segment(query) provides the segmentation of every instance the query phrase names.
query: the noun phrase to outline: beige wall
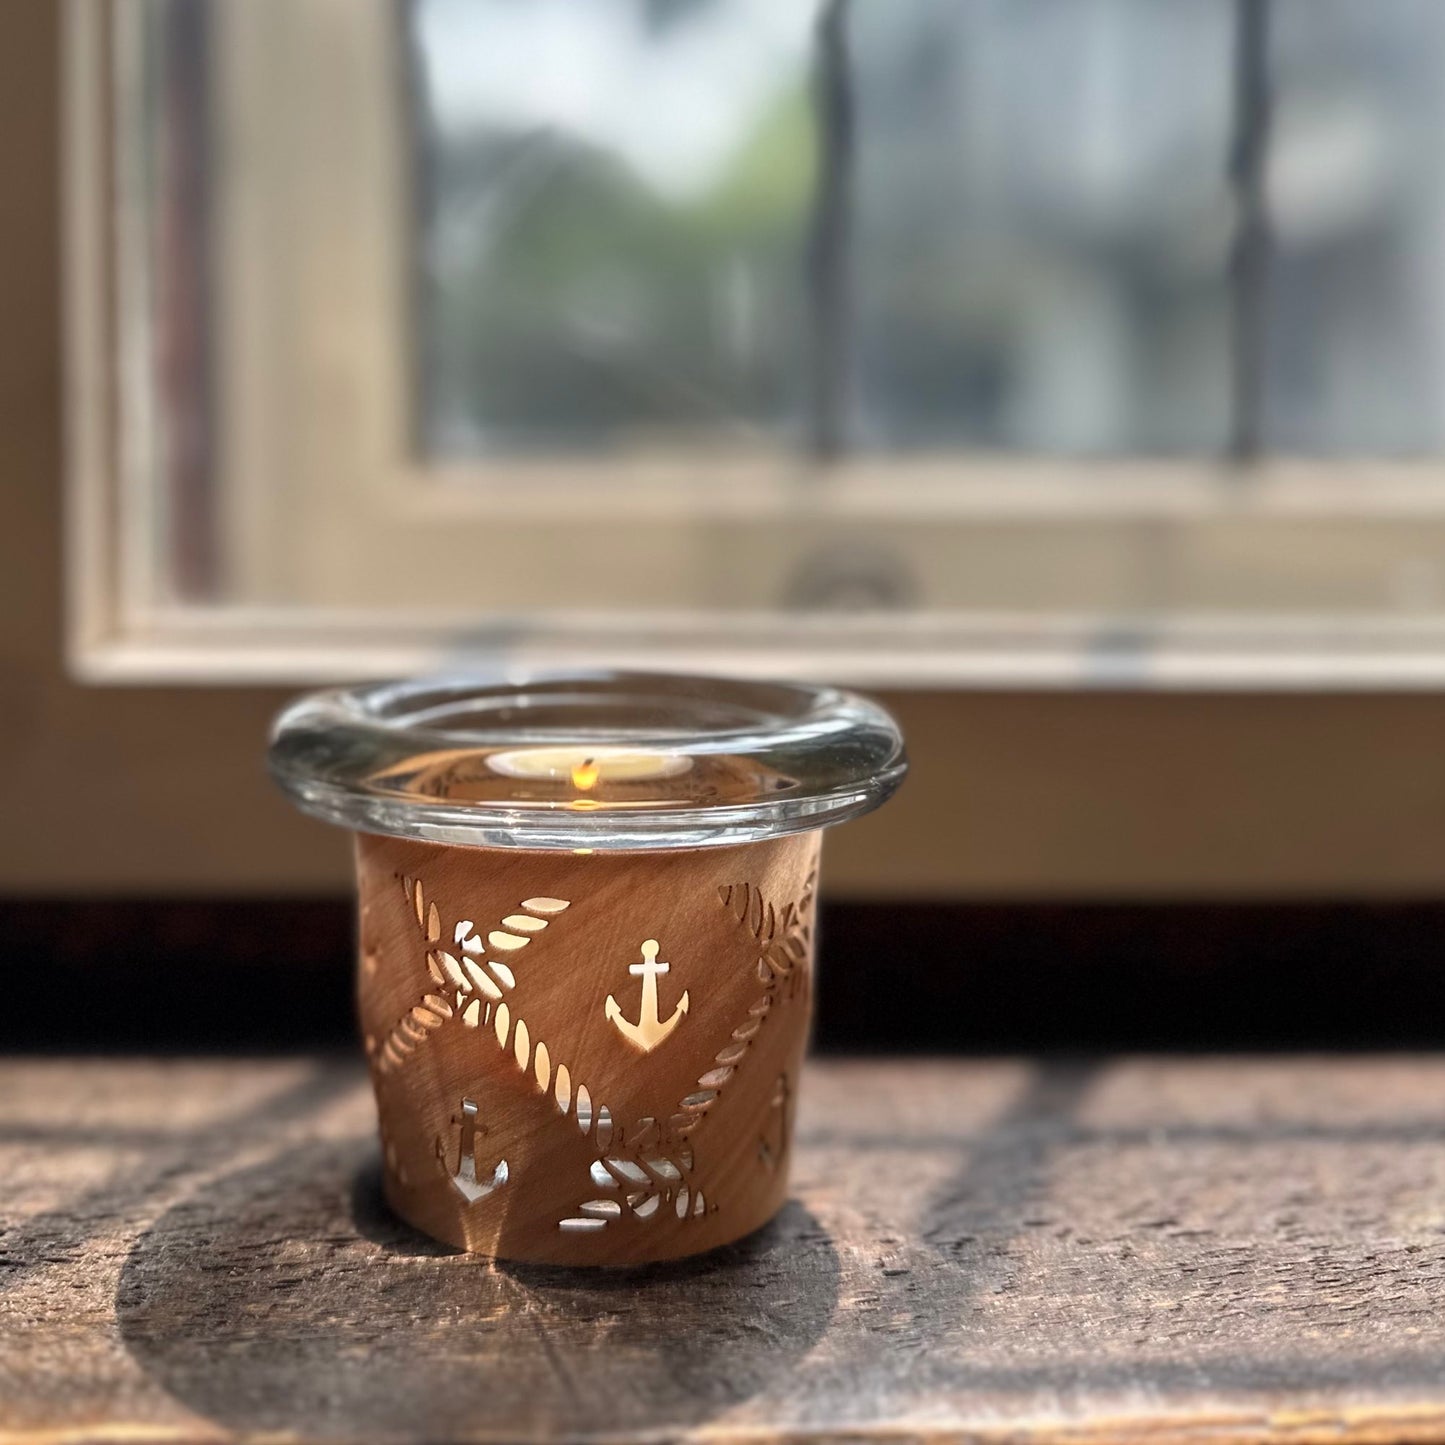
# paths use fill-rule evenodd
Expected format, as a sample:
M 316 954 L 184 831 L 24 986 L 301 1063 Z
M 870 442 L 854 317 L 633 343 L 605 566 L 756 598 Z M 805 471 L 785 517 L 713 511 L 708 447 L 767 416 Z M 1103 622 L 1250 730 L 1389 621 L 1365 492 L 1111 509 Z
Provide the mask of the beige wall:
M 849 895 L 1143 897 L 1430 894 L 1445 888 L 1445 699 L 1433 697 L 1243 697 L 905 694 L 890 698 L 908 733 L 915 774 L 893 807 L 833 836 L 828 883 Z M 344 888 L 350 859 L 342 836 L 296 817 L 266 783 L 260 762 L 268 718 L 283 699 L 277 691 L 80 689 L 62 676 L 59 586 L 60 405 L 56 125 L 57 5 L 53 0 L 12 0 L 0 8 L 0 490 L 5 502 L 0 540 L 0 756 L 0 893 L 293 893 Z

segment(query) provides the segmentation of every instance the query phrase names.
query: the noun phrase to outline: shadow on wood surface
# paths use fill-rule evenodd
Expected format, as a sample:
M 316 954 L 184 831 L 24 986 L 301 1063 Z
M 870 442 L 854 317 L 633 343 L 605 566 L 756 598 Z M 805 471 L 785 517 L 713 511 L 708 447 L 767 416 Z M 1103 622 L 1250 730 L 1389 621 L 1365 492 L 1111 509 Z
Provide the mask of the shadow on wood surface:
M 115 1304 L 121 1336 L 132 1358 L 164 1391 L 207 1420 L 239 1432 L 284 1430 L 331 1438 L 504 1436 L 563 1438 L 702 1423 L 781 1382 L 823 1337 L 837 1304 L 840 1266 L 828 1232 L 796 1201 L 754 1237 L 693 1260 L 623 1271 L 510 1268 L 434 1245 L 391 1216 L 379 1198 L 374 1144 L 357 1138 L 300 1149 L 216 1179 L 163 1214 L 137 1241 L 123 1268 Z

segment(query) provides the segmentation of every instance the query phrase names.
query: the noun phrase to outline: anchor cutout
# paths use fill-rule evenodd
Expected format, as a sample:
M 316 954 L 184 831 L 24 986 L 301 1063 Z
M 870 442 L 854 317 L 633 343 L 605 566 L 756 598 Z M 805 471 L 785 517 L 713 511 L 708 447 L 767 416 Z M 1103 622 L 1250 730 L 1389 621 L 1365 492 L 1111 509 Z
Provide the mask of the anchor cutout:
M 629 965 L 629 973 L 643 979 L 640 1013 L 636 1024 L 627 1020 L 614 996 L 608 995 L 605 1004 L 605 1016 L 628 1041 L 645 1053 L 650 1052 L 668 1037 L 688 1011 L 689 995 L 685 990 L 672 1015 L 665 1021 L 661 1020 L 658 1011 L 657 977 L 670 971 L 670 964 L 657 961 L 659 943 L 650 938 L 641 944 L 642 963 Z
M 474 1204 L 508 1183 L 509 1165 L 504 1158 L 497 1163 L 490 1180 L 479 1178 L 476 1158 L 479 1109 L 475 1101 L 464 1097 L 460 1121 L 460 1140 L 457 1171 L 450 1176 L 453 1186 L 469 1204 Z M 438 1153 L 445 1169 L 446 1161 L 442 1146 L 438 1143 Z

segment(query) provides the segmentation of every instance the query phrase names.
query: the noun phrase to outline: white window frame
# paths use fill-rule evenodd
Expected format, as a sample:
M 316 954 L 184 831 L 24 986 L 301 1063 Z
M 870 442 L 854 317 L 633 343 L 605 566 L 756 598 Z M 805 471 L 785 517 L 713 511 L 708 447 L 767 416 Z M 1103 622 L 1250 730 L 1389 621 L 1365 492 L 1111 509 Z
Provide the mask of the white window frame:
M 258 170 L 253 190 L 241 179 L 215 224 L 226 363 L 220 389 L 232 439 L 222 459 L 230 569 L 259 595 L 288 595 L 287 606 L 197 605 L 165 601 L 152 517 L 164 434 L 146 378 L 146 271 L 128 168 L 137 118 L 127 5 L 107 0 L 67 0 L 65 182 L 67 217 L 69 658 L 77 675 L 96 682 L 273 683 L 391 674 L 467 661 L 509 668 L 577 663 L 821 676 L 870 686 L 1417 689 L 1445 684 L 1445 463 L 1271 461 L 1241 469 L 1208 462 L 1077 463 L 997 458 L 853 461 L 809 478 L 805 463 L 780 458 L 696 463 L 686 458 L 419 466 L 409 453 L 406 292 L 398 116 L 375 104 L 379 76 L 394 59 L 385 6 L 346 0 L 226 6 L 222 128 Z M 730 570 L 755 567 L 763 595 L 782 586 L 788 560 L 769 541 L 783 531 L 827 547 L 892 549 L 949 608 L 838 614 L 728 610 Z M 280 201 L 263 167 L 281 148 L 306 144 L 275 68 L 281 55 L 327 93 L 311 110 L 347 127 L 356 164 Z M 481 537 L 493 594 L 525 601 L 472 613 L 408 600 L 431 571 L 476 565 Z M 529 599 L 540 554 L 581 527 L 596 544 L 564 594 Z M 288 302 L 306 294 L 306 326 L 288 329 Z M 623 599 L 605 614 L 585 605 L 604 590 Z M 296 260 L 283 277 L 273 261 L 283 248 Z M 285 470 L 287 489 L 263 483 Z

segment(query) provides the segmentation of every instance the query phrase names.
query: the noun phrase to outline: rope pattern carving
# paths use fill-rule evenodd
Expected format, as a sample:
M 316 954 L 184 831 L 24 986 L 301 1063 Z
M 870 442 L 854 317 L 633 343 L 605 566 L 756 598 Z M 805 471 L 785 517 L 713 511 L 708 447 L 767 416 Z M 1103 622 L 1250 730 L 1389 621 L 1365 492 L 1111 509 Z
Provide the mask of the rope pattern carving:
M 557 915 L 570 906 L 567 900 L 544 897 L 526 899 L 519 907 L 526 912 L 509 915 L 488 935 L 484 944 L 471 919 L 456 923 L 449 946 L 442 946 L 442 924 L 437 904 L 427 900 L 421 879 L 401 878 L 404 894 L 427 944 L 426 968 L 436 987 L 410 1008 L 379 1043 L 369 1037 L 366 1048 L 383 1076 L 400 1067 L 422 1042 L 449 1020 L 459 1018 L 463 1026 L 476 1028 L 493 1019 L 494 1005 L 498 1022 L 508 1019 L 504 993 L 514 988 L 516 980 L 512 968 L 495 955 L 519 951 Z M 506 1027 L 500 1027 L 500 1042 L 505 1042 Z
M 554 1061 L 546 1041 L 532 1039 L 532 1030 L 506 997 L 518 986 L 512 966 L 487 953 L 516 953 L 571 904 L 566 899 L 530 898 L 519 906 L 526 912 L 508 916 L 483 941 L 472 919 L 459 921 L 452 930 L 451 947 L 442 947 L 443 922 L 436 904 L 428 901 L 420 879 L 401 878 L 405 896 L 428 946 L 425 965 L 438 990 L 428 994 L 405 1014 L 374 1053 L 381 1073 L 397 1069 L 431 1033 L 456 1018 L 467 1028 L 487 1028 L 518 1069 L 531 1076 L 538 1091 L 551 1097 L 561 1117 L 571 1117 L 582 1134 L 591 1136 L 599 1153 L 598 1164 L 611 1182 L 625 1186 L 627 1206 L 646 1219 L 655 1210 L 656 1201 L 649 1202 L 648 1182 L 660 1182 L 666 1189 L 692 1166 L 691 1151 L 674 1151 L 672 1158 L 657 1151 L 658 1133 L 653 1120 L 643 1120 L 631 1140 L 625 1140 L 607 1105 L 596 1100 L 586 1084 L 574 1078 L 567 1064 Z M 454 1181 L 470 1200 L 475 1196 L 463 1187 L 466 1164 L 459 1164 Z M 697 1213 L 702 1211 L 701 1194 L 691 1191 Z
M 743 1061 L 776 1001 L 793 998 L 806 979 L 815 875 L 810 872 L 800 899 L 779 910 L 748 882 L 719 887 L 719 900 L 758 943 L 756 970 L 762 991 L 664 1127 L 648 1116 L 626 1131 L 616 1124 L 610 1109 L 537 1039 L 508 997 L 517 986 L 516 973 L 503 957 L 517 953 L 571 905 L 567 899 L 530 897 L 484 937 L 471 919 L 458 920 L 445 941 L 442 914 L 418 878 L 400 877 L 405 899 L 426 944 L 426 969 L 434 986 L 401 1017 L 380 1043 L 368 1038 L 367 1049 L 380 1073 L 396 1071 L 433 1033 L 450 1023 L 491 1032 L 497 1044 L 598 1150 L 588 1172 L 597 1197 L 586 1200 L 558 1226 L 568 1232 L 598 1231 L 628 1215 L 644 1221 L 672 1212 L 680 1220 L 696 1219 L 717 1208 L 693 1182 L 694 1152 L 688 1137 L 701 1123 Z M 454 1182 L 469 1202 L 479 1202 L 506 1177 L 488 1183 L 466 1174 L 477 1165 L 467 1149 L 466 1126 L 478 1105 L 464 1099 L 463 1143 Z M 452 1172 L 438 1140 L 441 1168 Z

